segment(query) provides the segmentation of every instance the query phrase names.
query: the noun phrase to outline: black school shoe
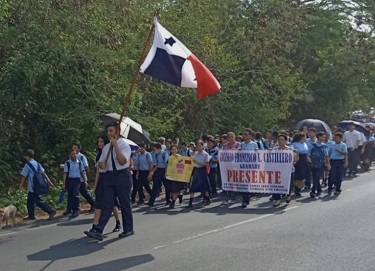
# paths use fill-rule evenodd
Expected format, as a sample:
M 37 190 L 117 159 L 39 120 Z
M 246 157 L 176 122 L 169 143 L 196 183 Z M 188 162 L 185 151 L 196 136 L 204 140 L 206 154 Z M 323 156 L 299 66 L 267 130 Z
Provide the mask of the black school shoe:
M 119 238 L 124 238 L 129 237 L 135 234 L 135 232 L 133 231 L 127 231 L 129 232 L 124 232 L 120 234 L 119 233 Z
M 57 212 L 56 211 L 52 211 L 49 215 L 49 216 L 48 220 L 52 220 L 55 216 Z
M 120 223 L 116 223 L 116 225 L 114 229 L 113 228 L 113 232 L 119 232 L 121 229 L 121 224 Z
M 67 210 L 63 212 L 64 217 L 65 216 L 70 214 L 73 212 L 71 210 Z
M 79 211 L 77 210 L 78 211 L 74 211 L 69 218 L 75 218 L 79 216 Z
M 103 236 L 102 233 L 97 230 L 93 229 L 95 230 L 85 231 L 83 232 L 90 238 L 95 239 L 99 241 L 102 241 L 103 240 Z

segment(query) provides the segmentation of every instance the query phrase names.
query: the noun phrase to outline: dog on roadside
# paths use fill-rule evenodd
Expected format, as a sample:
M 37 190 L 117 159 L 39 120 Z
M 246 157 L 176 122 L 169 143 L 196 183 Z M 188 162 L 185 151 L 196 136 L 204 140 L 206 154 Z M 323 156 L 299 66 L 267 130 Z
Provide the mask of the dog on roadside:
M 3 223 L 4 222 L 6 223 L 6 227 L 7 225 L 8 227 L 9 219 L 12 219 L 12 226 L 16 225 L 15 224 L 15 216 L 17 212 L 17 208 L 15 206 L 11 205 L 4 208 L 0 208 L 0 229 L 2 229 Z

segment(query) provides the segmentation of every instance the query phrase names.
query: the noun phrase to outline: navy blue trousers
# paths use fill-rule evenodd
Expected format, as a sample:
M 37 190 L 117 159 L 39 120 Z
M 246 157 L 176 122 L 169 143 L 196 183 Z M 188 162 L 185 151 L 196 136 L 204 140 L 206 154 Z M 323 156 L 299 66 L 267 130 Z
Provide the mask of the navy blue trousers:
M 85 182 L 81 182 L 79 192 L 80 190 L 80 193 L 91 206 L 92 207 L 94 207 L 94 201 L 93 199 L 88 192 L 87 187 L 86 189 L 86 184 Z
M 104 185 L 103 200 L 103 206 L 101 212 L 101 214 L 97 228 L 103 231 L 111 216 L 113 208 L 116 204 L 116 196 L 120 203 L 124 232 L 133 231 L 133 220 L 131 202 L 132 177 L 128 169 L 125 169 L 114 172 L 108 172 L 105 181 Z
M 53 209 L 42 199 L 40 195 L 32 192 L 28 192 L 27 201 L 28 218 L 33 219 L 35 218 L 35 205 L 36 205 L 44 211 L 49 214 L 53 213 Z
M 66 185 L 67 185 L 66 189 L 68 194 L 68 198 L 67 205 L 68 205 L 67 210 L 72 211 L 78 211 L 79 209 L 79 193 L 81 184 L 80 179 L 81 178 L 69 178 L 67 181 Z
M 342 173 L 344 169 L 344 160 L 332 160 L 331 158 L 330 162 L 331 168 L 328 183 L 328 189 L 332 191 L 333 185 L 335 186 L 335 190 L 339 192 L 341 191 L 341 186 L 343 175 Z
M 169 202 L 170 200 L 170 195 L 171 185 L 170 181 L 165 178 L 165 169 L 160 168 L 156 168 L 158 169 L 154 172 L 153 180 L 153 184 L 152 191 L 149 202 L 152 206 L 153 205 L 158 194 L 159 193 L 163 183 L 165 190 L 166 198 L 166 202 Z

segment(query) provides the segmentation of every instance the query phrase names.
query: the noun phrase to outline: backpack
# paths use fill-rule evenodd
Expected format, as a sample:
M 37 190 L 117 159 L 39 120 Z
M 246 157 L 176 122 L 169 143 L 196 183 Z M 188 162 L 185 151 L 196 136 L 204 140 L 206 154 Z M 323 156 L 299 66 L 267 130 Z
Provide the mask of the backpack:
M 38 162 L 38 167 L 36 170 L 34 167 L 30 162 L 27 162 L 27 163 L 30 168 L 34 173 L 33 180 L 33 185 L 32 185 L 34 193 L 40 195 L 47 194 L 49 190 L 48 182 L 45 174 L 43 173 L 45 172 L 41 172 L 40 164 Z
M 70 166 L 69 160 L 66 162 L 68 171 L 66 174 L 66 179 L 67 179 L 69 178 Z M 81 167 L 81 162 L 78 158 L 79 168 L 80 169 Z M 81 177 L 85 180 L 84 176 L 82 176 L 82 173 L 80 173 Z
M 316 144 L 313 144 L 313 145 L 310 156 L 311 158 L 311 168 L 323 168 L 325 165 L 325 161 L 326 155 L 324 150 L 324 146 L 320 146 L 319 148 Z

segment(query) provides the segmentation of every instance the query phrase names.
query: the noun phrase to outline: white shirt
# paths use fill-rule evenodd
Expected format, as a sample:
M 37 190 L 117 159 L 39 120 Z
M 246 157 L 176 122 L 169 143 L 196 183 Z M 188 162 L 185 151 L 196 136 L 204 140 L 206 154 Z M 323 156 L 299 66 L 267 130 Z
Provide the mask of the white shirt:
M 113 171 L 111 155 L 113 155 L 113 159 L 115 163 L 116 169 L 116 170 L 120 170 L 124 169 L 129 168 L 131 152 L 131 149 L 128 143 L 127 144 L 123 138 L 119 138 L 117 142 L 119 148 L 121 152 L 125 157 L 126 158 L 126 162 L 124 165 L 120 165 L 117 159 L 116 153 L 114 149 L 112 147 L 112 154 L 110 154 L 108 158 L 106 171 Z M 105 162 L 107 155 L 111 145 L 111 143 L 107 143 L 103 148 L 101 156 L 99 160 L 99 162 Z
M 359 132 L 355 130 L 352 131 L 348 130 L 350 131 L 346 131 L 343 136 L 343 140 L 347 145 L 348 148 L 354 148 L 357 144 L 357 140 L 359 145 L 361 138 L 361 136 Z
M 364 134 L 365 133 L 359 132 L 360 134 L 360 141 L 359 146 L 363 146 L 365 142 L 367 142 L 366 138 Z

